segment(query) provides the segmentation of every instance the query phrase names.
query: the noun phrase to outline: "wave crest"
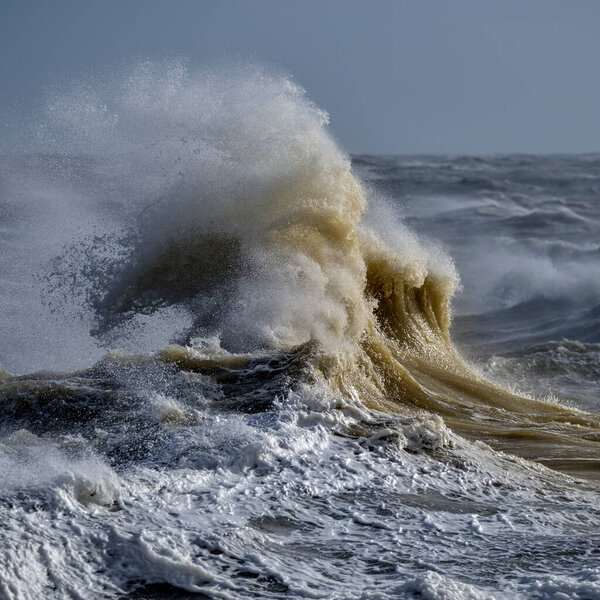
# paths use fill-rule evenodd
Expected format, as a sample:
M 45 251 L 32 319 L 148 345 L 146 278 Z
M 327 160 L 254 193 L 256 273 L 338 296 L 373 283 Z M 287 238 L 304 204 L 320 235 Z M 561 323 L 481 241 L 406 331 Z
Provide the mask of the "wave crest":
M 495 442 L 497 447 L 513 449 L 516 440 L 527 440 L 520 452 L 529 457 L 560 450 L 562 465 L 595 452 L 595 445 L 581 431 L 599 426 L 592 416 L 553 404 L 521 398 L 486 381 L 463 362 L 450 339 L 451 298 L 459 282 L 452 261 L 437 249 L 425 247 L 381 202 L 368 203 L 365 191 L 352 172 L 349 158 L 337 148 L 326 129 L 328 119 L 290 79 L 254 69 L 235 69 L 227 73 L 188 73 L 184 68 L 144 66 L 110 90 L 103 110 L 82 111 L 106 120 L 105 127 L 93 126 L 95 159 L 128 189 L 135 189 L 129 178 L 145 181 L 130 201 L 131 223 L 119 242 L 125 255 L 108 268 L 84 262 L 81 281 L 94 280 L 97 291 L 92 300 L 99 335 L 113 335 L 141 314 L 156 314 L 164 326 L 166 306 L 190 317 L 186 332 L 172 330 L 170 340 L 188 345 L 193 337 L 218 337 L 227 354 L 206 358 L 196 365 L 184 348 L 170 347 L 161 357 L 184 368 L 200 370 L 229 361 L 235 353 L 281 352 L 301 355 L 304 366 L 296 375 L 324 383 L 333 393 L 359 398 L 367 407 L 413 414 L 421 410 L 435 412 L 464 435 Z M 51 112 L 55 122 L 70 130 L 80 127 L 81 108 L 65 102 Z M 86 139 L 71 133 L 67 139 Z

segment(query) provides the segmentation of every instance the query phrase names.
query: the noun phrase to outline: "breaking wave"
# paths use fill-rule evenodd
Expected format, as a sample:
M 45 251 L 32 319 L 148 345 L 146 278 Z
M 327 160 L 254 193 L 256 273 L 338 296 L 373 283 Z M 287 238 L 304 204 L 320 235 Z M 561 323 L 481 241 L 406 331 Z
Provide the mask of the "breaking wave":
M 496 272 L 490 235 L 513 239 L 500 210 L 500 225 L 476 228 L 473 214 L 485 225 L 493 217 L 474 207 L 513 185 L 495 159 L 348 159 L 327 131 L 327 117 L 289 77 L 251 66 L 193 72 L 181 65 L 144 63 L 115 77 L 90 79 L 52 97 L 28 153 L 0 155 L 0 390 L 0 515 L 3 522 L 0 595 L 10 598 L 187 598 L 191 593 L 220 598 L 389 598 L 421 596 L 440 598 L 539 598 L 563 592 L 586 599 L 600 590 L 595 546 L 599 521 L 597 483 L 565 476 L 558 472 L 598 479 L 599 416 L 561 404 L 547 391 L 557 389 L 580 407 L 597 412 L 598 314 L 594 285 L 580 282 L 571 294 L 584 300 L 565 313 L 562 295 L 579 274 L 560 279 L 517 256 Z M 407 178 L 406 160 L 416 179 L 460 194 L 460 217 L 446 221 L 416 193 L 413 205 L 434 218 L 408 225 L 397 216 L 400 193 L 389 202 L 355 176 L 361 162 L 370 164 L 395 191 Z M 413 228 L 442 241 L 444 231 L 465 241 L 451 247 L 465 277 L 463 289 L 448 254 L 415 234 Z M 452 319 L 451 305 L 457 289 L 482 311 Z M 516 263 L 523 263 L 516 282 L 523 294 L 514 301 L 500 292 Z M 567 265 L 577 261 L 578 247 L 570 246 L 559 257 Z M 559 171 L 543 157 L 533 175 Z M 575 242 L 588 236 L 573 219 Z M 464 271 L 472 259 L 483 268 Z M 572 339 L 551 343 L 548 334 Z M 479 351 L 486 342 L 495 356 Z
M 592 416 L 557 404 L 523 398 L 490 383 L 464 362 L 450 340 L 451 300 L 459 281 L 451 260 L 435 247 L 425 245 L 380 202 L 370 203 L 347 158 L 326 131 L 328 116 L 308 100 L 303 90 L 290 79 L 252 68 L 190 74 L 183 66 L 143 64 L 109 89 L 81 88 L 51 104 L 43 140 L 58 152 L 92 155 L 98 170 L 107 172 L 120 189 L 133 190 L 124 200 L 130 219 L 126 226 L 76 243 L 54 262 L 48 281 L 53 294 L 84 297 L 93 315 L 93 334 L 111 346 L 135 335 L 144 315 L 147 327 L 172 320 L 178 325 L 169 334 L 172 343 L 158 355 L 186 370 L 213 370 L 258 354 L 296 353 L 303 359 L 302 379 L 325 385 L 334 394 L 358 399 L 369 408 L 411 414 L 424 410 L 440 415 L 458 432 L 567 470 L 587 471 L 597 447 L 598 420 Z

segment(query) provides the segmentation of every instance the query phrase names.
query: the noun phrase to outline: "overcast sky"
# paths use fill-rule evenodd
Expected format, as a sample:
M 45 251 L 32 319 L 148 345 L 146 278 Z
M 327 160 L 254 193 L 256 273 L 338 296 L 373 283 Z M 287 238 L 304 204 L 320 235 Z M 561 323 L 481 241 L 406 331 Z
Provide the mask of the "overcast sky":
M 351 152 L 392 153 L 588 152 L 600 150 L 600 0 L 166 0 L 0 0 L 0 108 L 4 124 L 36 109 L 50 85 L 97 71 L 105 71 L 142 58 L 182 57 L 199 66 L 242 55 L 289 72 L 330 115 L 333 134 Z

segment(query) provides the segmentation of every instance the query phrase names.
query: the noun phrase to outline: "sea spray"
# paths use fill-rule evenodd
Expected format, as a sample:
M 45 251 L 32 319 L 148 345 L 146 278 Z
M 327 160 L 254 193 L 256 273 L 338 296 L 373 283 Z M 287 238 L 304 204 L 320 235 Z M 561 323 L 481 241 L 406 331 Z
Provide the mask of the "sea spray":
M 177 342 L 182 348 L 161 354 L 182 368 L 196 369 L 186 348 L 194 338 L 218 337 L 221 348 L 234 355 L 298 353 L 305 365 L 299 376 L 326 386 L 335 394 L 359 398 L 367 407 L 414 416 L 423 410 L 440 415 L 459 433 L 510 449 L 517 435 L 521 454 L 569 469 L 586 468 L 597 447 L 586 432 L 598 429 L 597 418 L 553 403 L 522 398 L 488 382 L 464 362 L 450 339 L 451 300 L 459 281 L 452 261 L 437 248 L 425 245 L 381 203 L 370 208 L 364 188 L 352 172 L 350 160 L 336 145 L 326 129 L 328 118 L 291 79 L 254 68 L 191 72 L 179 64 L 142 64 L 109 85 L 88 83 L 50 102 L 43 141 L 59 153 L 76 152 L 93 157 L 95 170 L 102 171 L 119 190 L 136 190 L 119 198 L 129 222 L 100 236 L 81 238 L 51 263 L 50 293 L 87 300 L 84 305 L 94 323 L 91 332 L 103 345 L 114 346 L 125 340 L 129 348 L 146 349 L 140 340 L 154 340 L 156 351 L 167 342 Z M 222 356 L 216 355 L 212 366 L 217 369 Z M 561 453 L 559 464 L 553 459 L 558 447 Z

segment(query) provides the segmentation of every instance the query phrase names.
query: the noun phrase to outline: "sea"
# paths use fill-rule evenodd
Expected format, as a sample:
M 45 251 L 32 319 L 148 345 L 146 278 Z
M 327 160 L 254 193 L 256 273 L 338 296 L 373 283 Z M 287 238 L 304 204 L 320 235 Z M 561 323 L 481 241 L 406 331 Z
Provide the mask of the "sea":
M 194 71 L 177 62 L 144 62 L 107 77 L 91 75 L 53 90 L 33 118 L 18 124 L 19 140 L 3 144 L 0 158 L 0 599 L 72 599 L 190 600 L 197 598 L 247 599 L 592 600 L 600 598 L 600 155 L 391 156 L 347 154 L 329 131 L 330 118 L 292 78 L 259 67 L 240 66 Z

